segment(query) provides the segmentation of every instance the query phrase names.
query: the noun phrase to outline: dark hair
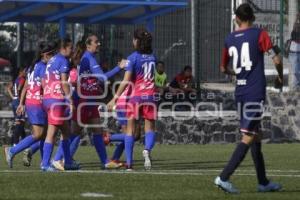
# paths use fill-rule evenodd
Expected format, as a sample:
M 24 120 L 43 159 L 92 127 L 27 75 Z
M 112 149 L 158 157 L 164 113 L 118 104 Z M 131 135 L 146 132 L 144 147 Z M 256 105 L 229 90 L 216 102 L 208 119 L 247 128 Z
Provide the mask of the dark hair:
M 65 48 L 70 45 L 71 42 L 72 44 L 72 40 L 69 38 L 61 38 L 63 39 L 59 39 L 57 42 L 57 49 L 64 48 Z
M 73 55 L 71 60 L 72 62 L 72 67 L 77 67 L 77 65 L 79 65 L 81 58 L 84 53 L 85 49 L 86 51 L 86 46 L 85 42 L 81 41 L 78 41 L 76 44 L 75 51 Z
M 29 72 L 31 73 L 33 71 L 35 64 L 41 60 L 42 58 L 42 54 L 54 54 L 54 53 L 56 50 L 56 43 L 52 42 L 45 43 L 47 42 L 43 41 L 39 43 L 37 51 L 35 52 L 35 56 L 29 68 Z
M 134 38 L 137 39 L 137 45 L 136 49 L 139 53 L 144 54 L 151 54 L 153 52 L 152 47 L 152 35 L 147 30 L 140 28 L 141 29 L 136 29 L 134 32 Z
M 295 41 L 296 41 L 300 40 L 300 13 L 298 13 L 296 20 L 294 24 L 293 29 L 291 35 L 291 39 Z
M 235 10 L 235 14 L 241 21 L 246 22 L 246 21 L 253 22 L 255 21 L 255 16 L 253 10 L 249 4 L 248 3 L 244 3 L 242 4 Z
M 186 65 L 183 70 L 183 72 L 188 71 L 186 70 L 191 70 L 192 72 L 192 67 L 190 65 Z
M 93 34 L 92 32 L 91 34 L 87 34 L 89 35 L 83 37 L 82 41 L 84 41 L 85 45 L 90 45 L 92 41 L 92 37 L 97 35 Z
M 161 65 L 165 65 L 166 64 L 162 61 L 158 61 L 156 64 L 156 65 L 161 64 Z

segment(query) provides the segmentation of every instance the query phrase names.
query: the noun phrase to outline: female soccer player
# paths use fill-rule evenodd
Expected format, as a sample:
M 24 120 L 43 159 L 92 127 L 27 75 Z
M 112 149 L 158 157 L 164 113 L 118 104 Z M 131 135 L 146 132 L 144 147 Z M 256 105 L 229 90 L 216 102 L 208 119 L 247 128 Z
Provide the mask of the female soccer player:
M 65 111 L 67 106 L 69 107 L 71 114 L 74 109 L 73 99 L 71 97 L 70 89 L 68 81 L 69 66 L 69 62 L 67 58 L 71 57 L 72 49 L 72 43 L 70 39 L 62 39 L 58 41 L 58 46 L 59 52 L 55 56 L 51 58 L 47 64 L 46 70 L 45 74 L 43 78 L 43 86 L 44 92 L 43 101 L 43 105 L 48 115 L 48 127 L 47 134 L 44 145 L 44 152 L 41 167 L 42 171 L 56 171 L 53 167 L 50 162 L 51 155 L 52 153 L 55 140 L 55 136 L 58 130 L 60 129 L 62 133 L 61 138 L 62 136 L 61 142 L 63 150 L 64 158 L 64 170 L 74 170 L 79 169 L 79 166 L 74 163 L 71 158 L 70 152 L 69 135 L 69 128 L 68 119 L 65 115 Z
M 69 74 L 69 81 L 72 86 L 72 97 L 75 108 L 75 109 L 72 114 L 72 118 L 70 124 L 71 133 L 70 138 L 70 153 L 73 160 L 74 161 L 73 157 L 79 146 L 80 142 L 80 134 L 83 128 L 78 125 L 77 114 L 76 108 L 78 108 L 79 102 L 79 98 L 77 90 L 78 72 L 80 61 L 86 47 L 84 42 L 80 41 L 79 40 L 76 45 L 74 54 L 73 55 L 71 59 L 72 67 Z M 52 163 L 54 167 L 58 170 L 64 170 L 63 163 L 63 152 L 62 145 L 60 144 L 57 151 Z
M 143 29 L 138 29 L 134 31 L 133 46 L 136 51 L 130 55 L 127 59 L 126 71 L 123 79 L 113 99 L 109 103 L 107 108 L 111 109 L 115 106 L 116 101 L 125 89 L 129 82 L 132 82 L 134 86 L 130 99 L 127 105 L 127 117 L 128 119 L 126 135 L 124 140 L 125 144 L 126 163 L 129 171 L 132 169 L 132 163 L 133 151 L 136 122 L 140 117 L 140 113 L 145 121 L 145 147 L 143 154 L 145 161 L 144 166 L 146 170 L 151 170 L 151 160 L 150 153 L 155 143 L 155 134 L 154 130 L 155 126 L 154 121 L 157 115 L 156 106 L 154 99 L 155 88 L 154 79 L 154 74 L 156 59 L 152 52 L 152 37 L 150 33 Z
M 26 78 L 25 76 L 26 72 L 26 68 L 21 68 L 18 73 L 18 74 L 17 78 L 12 82 L 14 83 L 9 84 L 7 88 L 7 91 L 12 100 L 12 107 L 14 115 L 15 121 L 15 128 L 13 134 L 11 143 L 12 145 L 16 145 L 19 141 L 20 135 L 24 140 L 25 136 L 24 124 L 25 120 L 25 115 L 18 115 L 16 112 L 16 110 L 20 102 L 20 94 L 24 86 Z
M 238 107 L 240 107 L 240 130 L 242 134 L 242 140 L 237 146 L 230 159 L 227 165 L 223 170 L 219 177 L 215 179 L 214 183 L 223 190 L 230 193 L 236 193 L 240 192 L 228 181 L 230 177 L 243 160 L 250 147 L 257 175 L 258 183 L 258 191 L 262 192 L 277 191 L 281 189 L 281 185 L 269 181 L 266 176 L 265 167 L 263 156 L 261 149 L 261 141 L 260 122 L 263 111 L 263 104 L 266 94 L 266 79 L 264 73 L 264 53 L 269 52 L 273 53 L 273 60 L 276 66 L 278 73 L 281 75 L 282 68 L 278 47 L 273 46 L 267 32 L 258 28 L 254 28 L 252 25 L 255 19 L 252 9 L 249 4 L 241 4 L 235 12 L 236 19 L 239 29 L 229 35 L 225 41 L 225 46 L 222 58 L 221 71 L 228 74 L 236 75 L 237 82 L 235 94 Z M 231 56 L 233 60 L 233 71 L 227 68 Z M 277 77 L 282 83 L 282 76 Z
M 77 112 L 79 116 L 79 123 L 83 125 L 89 124 L 90 125 L 100 125 L 100 118 L 98 110 L 98 105 L 96 105 L 100 97 L 103 93 L 103 87 L 107 79 L 118 73 L 121 69 L 125 67 L 126 61 L 121 61 L 120 65 L 108 72 L 104 74 L 101 67 L 97 62 L 95 57 L 95 53 L 99 51 L 100 43 L 96 35 L 91 35 L 87 37 L 85 42 L 86 46 L 86 50 L 83 55 L 80 62 L 79 73 L 79 78 L 80 88 L 79 92 L 80 100 L 80 104 L 79 108 L 82 107 Z M 95 126 L 91 129 L 93 133 L 93 140 L 95 148 L 100 159 L 105 168 L 117 168 L 120 167 L 116 164 L 108 161 L 104 142 L 102 136 L 102 129 Z M 87 105 L 92 102 L 93 105 Z
M 55 45 L 50 43 L 41 42 L 35 58 L 28 72 L 27 79 L 21 94 L 20 102 L 16 112 L 20 115 L 24 115 L 25 110 L 24 105 L 25 102 L 26 111 L 29 121 L 32 126 L 32 135 L 28 136 L 13 147 L 5 147 L 5 153 L 7 162 L 10 168 L 12 168 L 13 157 L 20 152 L 32 145 L 36 146 L 36 144 L 39 145 L 38 141 L 42 139 L 44 131 L 46 130 L 47 120 L 47 116 L 42 106 L 42 81 L 41 81 L 46 69 L 46 64 L 54 54 L 56 50 Z

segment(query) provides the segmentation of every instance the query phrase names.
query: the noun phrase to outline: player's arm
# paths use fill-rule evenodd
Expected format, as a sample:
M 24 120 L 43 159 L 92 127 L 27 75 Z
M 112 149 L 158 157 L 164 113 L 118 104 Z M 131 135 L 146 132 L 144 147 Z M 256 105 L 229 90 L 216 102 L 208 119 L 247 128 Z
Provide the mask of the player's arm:
M 25 103 L 25 98 L 26 96 L 28 83 L 27 80 L 26 80 L 22 89 L 20 96 L 20 105 L 24 105 Z
M 70 85 L 68 81 L 68 75 L 67 73 L 63 73 L 61 74 L 62 88 L 65 95 L 66 100 L 70 102 L 71 105 L 73 105 L 73 99 L 71 97 L 71 92 Z
M 279 47 L 277 45 L 273 45 L 271 40 L 267 32 L 266 31 L 262 31 L 259 38 L 259 46 L 262 52 L 270 54 L 271 55 L 273 62 L 278 73 L 278 78 L 279 82 L 283 83 L 283 67 L 282 60 L 280 55 L 281 51 Z
M 17 89 L 18 93 L 19 94 L 20 94 L 23 88 L 26 81 L 27 80 L 23 78 L 19 80 L 21 81 L 20 82 Z
M 236 75 L 234 71 L 228 67 L 229 63 L 230 57 L 228 53 L 228 50 L 225 46 L 222 51 L 222 59 L 220 68 L 221 72 L 225 74 L 234 76 Z
M 118 89 L 113 98 L 108 104 L 108 106 L 107 104 L 108 110 L 113 110 L 114 105 L 118 98 L 119 98 L 126 88 L 128 84 L 131 80 L 132 76 L 132 66 L 131 62 L 126 60 L 122 60 L 120 64 L 120 66 L 124 68 L 127 64 L 128 65 L 127 68 L 128 70 L 125 72 L 124 77 L 118 88 Z M 128 64 L 129 63 L 131 64 Z
M 12 90 L 13 88 L 13 84 L 11 81 L 7 86 L 6 88 L 7 92 L 11 98 L 12 100 L 14 98 Z
M 25 101 L 27 90 L 27 88 L 28 84 L 27 79 L 24 84 L 23 88 L 20 95 L 20 102 L 17 108 L 16 113 L 19 115 L 24 114 L 25 110 L 24 104 L 25 106 Z

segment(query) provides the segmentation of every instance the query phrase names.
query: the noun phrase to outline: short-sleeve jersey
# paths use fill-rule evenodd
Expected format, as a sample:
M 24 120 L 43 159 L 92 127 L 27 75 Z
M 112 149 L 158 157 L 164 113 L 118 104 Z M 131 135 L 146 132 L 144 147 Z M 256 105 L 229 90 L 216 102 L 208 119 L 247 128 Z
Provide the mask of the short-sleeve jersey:
M 233 32 L 226 38 L 225 43 L 225 47 L 223 51 L 223 63 L 228 63 L 230 57 L 231 57 L 234 71 L 236 74 L 237 79 L 235 95 L 240 98 L 246 101 L 257 100 L 264 100 L 266 93 L 266 80 L 264 70 L 264 53 L 271 49 L 273 46 L 271 40 L 269 36 L 266 32 L 261 29 L 257 28 L 249 28 L 247 29 Z
M 45 73 L 46 67 L 46 63 L 40 61 L 36 63 L 32 72 L 28 72 L 27 75 L 27 79 L 26 98 L 26 104 L 41 104 L 42 97 L 43 93 L 42 84 L 42 79 Z
M 98 78 L 100 77 L 96 77 L 100 75 L 101 74 L 93 74 L 93 68 L 99 68 L 100 66 L 97 61 L 94 54 L 86 50 L 82 57 L 80 63 L 79 71 L 80 83 L 80 88 L 81 94 L 82 94 L 86 96 L 94 96 L 101 95 L 103 91 L 101 83 Z
M 132 95 L 130 96 L 151 96 L 153 95 L 155 91 L 154 76 L 154 72 L 156 63 L 156 59 L 154 55 L 152 54 L 141 54 L 137 52 L 133 52 L 127 59 L 128 61 L 125 70 L 131 72 L 132 74 L 132 80 L 131 80 L 134 86 L 133 87 Z
M 52 98 L 57 99 L 63 99 L 64 97 L 64 93 L 62 88 L 61 75 L 64 73 L 68 74 L 70 69 L 69 68 L 69 62 L 62 54 L 58 53 L 49 60 L 46 66 L 46 69 L 43 80 L 44 84 L 44 94 L 43 98 L 46 99 Z

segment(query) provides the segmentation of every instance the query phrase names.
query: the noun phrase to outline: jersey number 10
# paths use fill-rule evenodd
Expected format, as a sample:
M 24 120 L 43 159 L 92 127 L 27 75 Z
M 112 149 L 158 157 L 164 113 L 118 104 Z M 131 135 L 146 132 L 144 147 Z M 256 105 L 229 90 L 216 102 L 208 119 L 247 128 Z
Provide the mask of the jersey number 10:
M 241 72 L 243 67 L 244 67 L 246 71 L 250 71 L 252 66 L 252 62 L 250 59 L 250 51 L 249 44 L 250 43 L 246 42 L 242 44 L 241 52 L 240 65 L 238 63 L 239 54 L 237 48 L 234 46 L 230 47 L 229 49 L 229 53 L 230 57 L 233 57 L 233 68 L 236 74 L 242 73 Z

